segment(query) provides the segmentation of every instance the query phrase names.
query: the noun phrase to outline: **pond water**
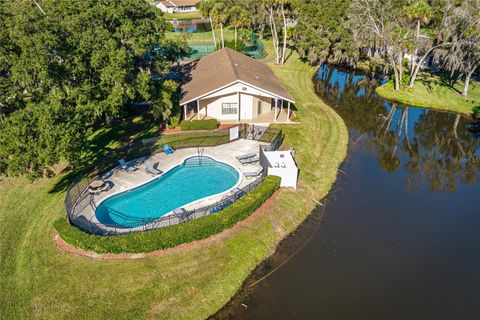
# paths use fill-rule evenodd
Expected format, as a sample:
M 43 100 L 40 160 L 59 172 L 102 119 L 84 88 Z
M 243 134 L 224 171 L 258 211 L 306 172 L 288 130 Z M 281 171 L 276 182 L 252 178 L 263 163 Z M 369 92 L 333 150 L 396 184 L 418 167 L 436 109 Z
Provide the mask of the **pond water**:
M 172 23 L 174 28 L 174 32 L 185 32 L 190 33 L 203 32 L 207 32 L 211 31 L 211 26 L 208 19 L 189 19 L 187 20 L 172 20 L 171 23 Z
M 274 256 L 259 267 L 246 282 L 244 290 L 213 318 L 225 319 L 479 319 L 480 308 L 480 139 L 474 137 L 467 129 L 469 119 L 455 114 L 392 104 L 377 96 L 373 90 L 379 83 L 362 74 L 324 66 L 320 68 L 314 83 L 318 95 L 341 115 L 349 129 L 349 151 L 334 188 L 323 202 L 296 232 L 282 243 Z M 271 271 L 276 270 L 263 280 L 256 282 Z

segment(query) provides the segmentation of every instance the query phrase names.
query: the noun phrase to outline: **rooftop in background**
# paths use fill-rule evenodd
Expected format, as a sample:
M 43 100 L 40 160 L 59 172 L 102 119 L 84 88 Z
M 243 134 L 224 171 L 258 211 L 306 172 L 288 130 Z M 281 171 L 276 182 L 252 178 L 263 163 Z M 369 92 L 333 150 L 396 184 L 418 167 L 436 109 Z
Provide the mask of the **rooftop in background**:
M 261 62 L 228 48 L 225 48 L 208 55 L 193 63 L 191 70 L 187 76 L 190 80 L 182 86 L 182 94 L 181 105 L 185 104 L 222 87 L 229 85 L 238 81 L 246 83 L 250 85 L 270 92 L 288 101 L 294 101 L 293 97 L 283 86 L 268 66 Z
M 167 0 L 163 1 L 156 2 L 153 4 L 157 5 L 161 3 L 162 4 L 167 8 L 172 7 L 196 7 L 201 0 Z

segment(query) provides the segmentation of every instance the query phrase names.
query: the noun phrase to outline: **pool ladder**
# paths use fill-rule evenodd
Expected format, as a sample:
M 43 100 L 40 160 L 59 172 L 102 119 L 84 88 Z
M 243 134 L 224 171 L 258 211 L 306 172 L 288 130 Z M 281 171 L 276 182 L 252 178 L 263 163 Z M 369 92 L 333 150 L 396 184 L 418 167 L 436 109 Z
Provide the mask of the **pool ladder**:
M 201 149 L 198 145 L 197 147 L 197 151 L 199 160 L 199 165 L 203 164 L 202 163 L 202 160 L 204 152 L 204 148 L 202 146 Z

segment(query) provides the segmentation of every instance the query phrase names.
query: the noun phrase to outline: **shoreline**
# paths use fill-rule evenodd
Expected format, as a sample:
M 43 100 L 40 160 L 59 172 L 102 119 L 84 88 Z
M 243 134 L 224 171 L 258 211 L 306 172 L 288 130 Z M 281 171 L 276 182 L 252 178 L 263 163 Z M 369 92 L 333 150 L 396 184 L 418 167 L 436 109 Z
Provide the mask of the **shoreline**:
M 473 108 L 477 105 L 480 105 L 480 101 L 476 102 L 475 98 L 469 97 L 464 97 L 459 94 L 457 95 L 452 94 L 450 95 L 456 99 L 451 103 L 452 99 L 444 99 L 436 93 L 430 93 L 430 95 L 422 100 L 421 95 L 413 91 L 420 87 L 413 87 L 412 91 L 402 90 L 397 92 L 390 88 L 389 89 L 390 82 L 377 87 L 375 91 L 379 96 L 392 103 L 396 103 L 422 108 L 458 113 L 468 116 L 472 115 Z M 472 84 L 471 91 L 476 86 L 480 87 L 480 84 Z M 466 100 L 464 105 L 459 104 L 461 100 Z M 421 84 L 417 82 L 416 86 L 421 86 Z

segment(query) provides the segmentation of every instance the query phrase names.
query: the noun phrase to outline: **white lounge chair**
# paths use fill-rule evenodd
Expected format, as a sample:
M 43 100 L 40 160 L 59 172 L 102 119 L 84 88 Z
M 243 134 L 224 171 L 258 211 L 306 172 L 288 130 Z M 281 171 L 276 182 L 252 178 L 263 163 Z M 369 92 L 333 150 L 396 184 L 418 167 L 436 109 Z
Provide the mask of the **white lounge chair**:
M 246 165 L 254 163 L 259 161 L 259 156 L 256 155 L 253 157 L 243 159 L 239 159 L 239 160 L 242 165 Z
M 254 153 L 248 153 L 250 154 L 245 154 L 236 156 L 237 159 L 239 160 L 251 158 L 255 157 L 257 155 Z
M 263 169 L 261 166 L 257 171 L 253 172 L 244 172 L 244 174 L 245 178 L 250 179 L 256 177 L 257 177 L 262 174 L 263 170 Z
M 152 163 L 148 162 L 146 162 L 146 167 L 145 172 L 152 175 L 153 176 L 159 175 L 163 173 L 161 170 L 156 169 Z

